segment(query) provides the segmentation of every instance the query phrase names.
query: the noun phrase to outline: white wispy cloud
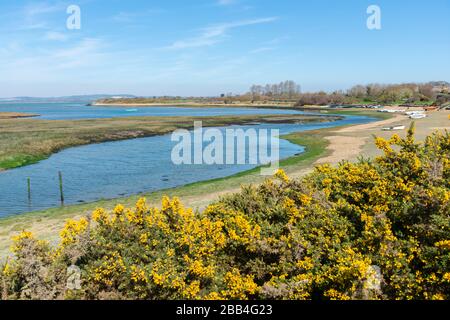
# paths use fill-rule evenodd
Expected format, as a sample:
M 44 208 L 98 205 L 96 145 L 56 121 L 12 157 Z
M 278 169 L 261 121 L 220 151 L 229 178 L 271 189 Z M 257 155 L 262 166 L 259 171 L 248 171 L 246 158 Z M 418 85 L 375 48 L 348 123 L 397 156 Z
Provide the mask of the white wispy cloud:
M 46 49 L 36 49 L 30 54 L 25 48 L 17 48 L 17 45 L 11 44 L 9 50 L 0 51 L 0 70 L 13 79 L 18 81 L 27 80 L 38 81 L 42 79 L 60 75 L 60 70 L 78 70 L 83 67 L 88 68 L 95 66 L 106 61 L 106 55 L 103 50 L 104 44 L 100 39 L 90 38 L 85 38 L 71 45 L 52 50 Z
M 149 16 L 162 13 L 165 12 L 163 11 L 165 10 L 156 8 L 157 9 L 151 9 L 138 12 L 127 12 L 123 11 L 118 13 L 112 17 L 112 20 L 116 22 L 136 22 L 141 20 Z
M 20 28 L 25 30 L 38 29 L 44 29 L 48 27 L 47 21 L 43 17 L 43 16 L 59 11 L 64 10 L 64 7 L 60 4 L 51 4 L 44 2 L 38 2 L 29 4 L 23 7 L 23 22 Z
M 274 45 L 279 44 L 286 41 L 291 39 L 291 37 L 287 35 L 282 36 L 278 37 L 265 42 L 265 44 L 270 45 Z
M 0 48 L 0 58 L 17 54 L 22 49 L 22 45 L 16 40 L 14 40 L 10 42 L 6 44 L 5 44 L 1 47 Z
M 214 3 L 215 6 L 224 7 L 231 7 L 234 9 L 232 10 L 247 11 L 253 9 L 254 7 L 250 5 L 245 5 L 242 1 L 238 0 L 216 0 L 215 5 Z
M 55 12 L 61 9 L 61 5 L 57 4 L 50 4 L 43 2 L 36 2 L 38 3 L 33 3 L 29 4 L 24 7 L 24 12 L 27 17 L 33 17 L 44 14 Z
M 255 54 L 257 53 L 260 53 L 270 51 L 272 51 L 276 48 L 272 47 L 259 47 L 261 48 L 257 48 L 249 52 Z
M 223 40 L 223 38 L 227 33 L 229 31 L 236 28 L 260 24 L 270 23 L 276 21 L 279 17 L 270 17 L 266 18 L 263 18 L 226 23 L 214 25 L 203 29 L 201 33 L 197 36 L 189 39 L 175 41 L 174 43 L 166 48 L 171 49 L 180 49 L 200 47 L 213 45 Z
M 57 67 L 66 69 L 85 65 L 90 64 L 96 61 L 102 54 L 100 50 L 104 44 L 101 40 L 93 38 L 85 38 L 80 41 L 74 45 L 68 48 L 60 49 L 51 54 L 52 59 L 54 59 L 57 63 Z
M 67 33 L 60 32 L 54 31 L 48 31 L 45 35 L 45 40 L 58 41 L 65 41 L 69 38 L 68 37 Z
M 218 0 L 217 3 L 218 5 L 223 6 L 231 5 L 237 3 L 237 0 Z

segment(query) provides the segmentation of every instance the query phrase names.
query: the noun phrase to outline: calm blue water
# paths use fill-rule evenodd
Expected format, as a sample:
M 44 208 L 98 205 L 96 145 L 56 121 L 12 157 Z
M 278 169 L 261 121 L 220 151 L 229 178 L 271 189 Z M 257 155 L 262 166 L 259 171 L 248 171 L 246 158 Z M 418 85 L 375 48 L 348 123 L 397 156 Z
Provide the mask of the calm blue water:
M 97 144 L 72 148 L 53 155 L 48 159 L 32 165 L 0 173 L 0 217 L 59 206 L 58 170 L 63 172 L 65 205 L 118 197 L 179 186 L 194 182 L 227 176 L 253 168 L 256 165 L 174 165 L 171 160 L 171 152 L 176 143 L 171 141 L 171 135 L 160 136 Z M 279 129 L 281 134 L 348 124 L 366 123 L 375 120 L 367 117 L 348 116 L 342 121 L 304 125 L 298 124 L 265 124 L 239 127 L 244 129 L 253 128 Z M 49 110 L 44 117 L 63 119 L 99 116 L 103 117 L 100 111 L 90 111 L 89 115 L 61 111 L 59 106 L 41 106 L 39 113 L 44 114 L 43 109 Z M 210 115 L 246 112 L 246 114 L 277 113 L 273 110 L 231 109 L 208 109 L 193 109 L 200 115 Z M 305 151 L 302 147 L 280 140 L 280 158 L 286 158 Z M 141 112 L 149 112 L 159 110 L 157 115 L 180 115 L 193 114 L 187 108 L 150 108 Z M 31 178 L 32 200 L 28 202 L 27 187 L 27 178 Z M 29 106 L 16 107 L 24 110 L 7 110 L 14 111 L 32 112 Z M 108 117 L 117 116 L 117 112 L 107 107 Z M 234 152 L 243 152 L 241 149 Z M 62 108 L 73 108 L 68 106 Z
M 238 108 L 192 108 L 163 106 L 159 107 L 148 107 L 134 108 L 133 106 L 121 107 L 116 107 L 110 106 L 106 107 L 96 106 L 89 106 L 79 103 L 12 103 L 2 102 L 0 105 L 0 112 L 18 112 L 39 114 L 38 119 L 57 120 L 96 119 L 94 118 L 111 118 L 137 116 L 210 116 L 243 115 L 272 114 L 290 114 L 299 113 L 298 111 L 290 110 L 266 109 Z M 130 112 L 126 110 L 136 109 L 136 111 Z

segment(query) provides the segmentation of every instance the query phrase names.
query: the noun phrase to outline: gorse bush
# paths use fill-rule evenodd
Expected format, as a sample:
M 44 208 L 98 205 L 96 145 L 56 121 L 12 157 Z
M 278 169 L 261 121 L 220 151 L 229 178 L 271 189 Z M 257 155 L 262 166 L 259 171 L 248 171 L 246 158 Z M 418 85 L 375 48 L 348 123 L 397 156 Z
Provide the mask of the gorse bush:
M 68 221 L 62 232 L 59 247 L 52 247 L 26 231 L 16 237 L 12 250 L 15 255 L 1 269 L 1 290 L 3 299 L 450 299 L 450 136 L 448 132 L 431 134 L 423 143 L 416 143 L 412 127 L 405 139 L 395 135 L 389 141 L 376 137 L 376 144 L 385 154 L 370 161 L 362 160 L 357 163 L 344 162 L 336 167 L 326 165 L 317 167 L 313 173 L 299 180 L 291 180 L 282 170 L 259 186 L 245 186 L 240 193 L 224 197 L 201 212 L 185 209 L 178 199 L 163 198 L 161 208 L 149 208 L 142 198 L 132 210 L 119 205 L 110 213 L 98 208 L 91 216 L 77 221 Z M 66 270 L 75 264 L 81 271 L 80 288 L 67 286 L 70 275 Z

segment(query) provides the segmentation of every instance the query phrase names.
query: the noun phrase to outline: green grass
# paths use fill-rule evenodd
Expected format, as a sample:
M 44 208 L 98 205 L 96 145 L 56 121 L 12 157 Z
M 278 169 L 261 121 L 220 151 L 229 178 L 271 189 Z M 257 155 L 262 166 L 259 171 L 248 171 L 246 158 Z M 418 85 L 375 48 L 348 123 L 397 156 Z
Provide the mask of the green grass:
M 318 130 L 290 134 L 281 137 L 287 140 L 292 143 L 306 147 L 305 148 L 305 152 L 297 156 L 291 157 L 280 162 L 282 167 L 287 166 L 292 166 L 301 164 L 305 166 L 309 165 L 322 156 L 323 156 L 329 144 L 328 140 L 324 138 L 326 134 L 326 129 L 322 130 Z
M 351 115 L 362 116 L 366 116 L 383 120 L 389 119 L 393 117 L 393 114 L 389 113 L 380 112 L 364 109 L 360 109 L 336 110 L 330 109 L 327 113 L 327 114 L 332 115 Z
M 6 170 L 24 166 L 36 163 L 46 158 L 47 157 L 43 155 L 41 156 L 37 156 L 20 154 L 16 154 L 8 157 L 6 157 L 0 161 L 0 168 Z

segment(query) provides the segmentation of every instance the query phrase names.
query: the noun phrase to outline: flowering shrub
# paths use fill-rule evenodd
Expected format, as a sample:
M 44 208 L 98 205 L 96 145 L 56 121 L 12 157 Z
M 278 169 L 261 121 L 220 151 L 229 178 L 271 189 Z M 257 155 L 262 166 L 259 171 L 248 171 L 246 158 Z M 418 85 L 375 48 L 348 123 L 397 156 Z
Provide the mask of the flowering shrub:
M 356 163 L 343 162 L 337 167 L 326 165 L 317 167 L 312 174 L 300 180 L 290 179 L 282 170 L 259 186 L 245 186 L 240 193 L 227 196 L 200 212 L 184 208 L 178 199 L 163 198 L 161 208 L 149 208 L 143 198 L 133 209 L 118 205 L 111 213 L 99 208 L 89 217 L 76 221 L 68 221 L 62 233 L 59 247 L 53 248 L 26 232 L 16 237 L 13 248 L 14 258 L 1 267 L 0 284 L 4 299 L 318 299 L 450 299 L 450 134 L 433 133 L 424 143 L 416 143 L 412 127 L 405 139 L 395 136 L 388 140 L 377 138 L 375 143 L 385 154 L 373 160 Z M 73 264 L 81 269 L 81 289 L 68 289 L 66 269 Z

